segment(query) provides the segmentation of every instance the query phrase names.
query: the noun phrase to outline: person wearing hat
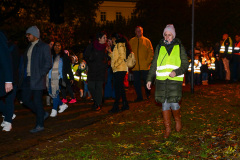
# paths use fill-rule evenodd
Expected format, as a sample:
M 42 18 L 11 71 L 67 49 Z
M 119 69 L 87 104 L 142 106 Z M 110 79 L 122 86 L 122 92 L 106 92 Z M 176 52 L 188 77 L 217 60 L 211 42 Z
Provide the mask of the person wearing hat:
M 37 26 L 32 26 L 26 30 L 26 37 L 30 43 L 27 48 L 23 56 L 23 65 L 21 69 L 20 79 L 19 83 L 22 90 L 22 100 L 24 105 L 25 105 L 33 111 L 36 115 L 36 126 L 29 132 L 34 133 L 44 130 L 44 121 L 49 115 L 48 113 L 44 111 L 42 100 L 43 94 L 43 90 L 46 89 L 46 76 L 52 66 L 52 62 L 51 53 L 49 45 L 40 40 L 40 32 Z
M 156 102 L 162 103 L 162 109 L 164 124 L 166 129 L 164 134 L 164 138 L 168 138 L 170 136 L 171 128 L 171 117 L 172 112 L 176 123 L 176 132 L 180 132 L 182 127 L 179 102 L 182 96 L 182 83 L 184 78 L 184 74 L 188 68 L 188 61 L 186 52 L 180 40 L 176 38 L 176 34 L 174 26 L 170 24 L 166 26 L 163 32 L 163 37 L 160 41 L 156 48 L 153 60 L 147 79 L 147 87 L 150 91 L 152 82 L 156 74 L 155 98 Z

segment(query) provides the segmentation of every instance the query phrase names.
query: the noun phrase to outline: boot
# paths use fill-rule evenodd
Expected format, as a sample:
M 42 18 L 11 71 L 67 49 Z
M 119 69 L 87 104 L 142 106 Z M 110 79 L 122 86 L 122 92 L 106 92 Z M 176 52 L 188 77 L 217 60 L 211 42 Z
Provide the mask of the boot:
M 127 101 L 125 101 L 124 100 L 123 105 L 121 109 L 121 111 L 129 110 L 129 106 Z
M 50 96 L 46 96 L 46 105 L 49 106 L 51 105 L 50 100 Z
M 118 113 L 119 112 L 119 108 L 118 103 L 114 103 L 113 108 L 107 112 L 111 113 Z
M 165 110 L 167 111 L 163 111 L 163 116 L 165 128 L 164 138 L 166 139 L 170 136 L 171 130 L 171 110 Z
M 174 117 L 176 125 L 176 131 L 179 132 L 180 132 L 182 128 L 181 119 L 180 109 L 178 110 L 172 110 Z

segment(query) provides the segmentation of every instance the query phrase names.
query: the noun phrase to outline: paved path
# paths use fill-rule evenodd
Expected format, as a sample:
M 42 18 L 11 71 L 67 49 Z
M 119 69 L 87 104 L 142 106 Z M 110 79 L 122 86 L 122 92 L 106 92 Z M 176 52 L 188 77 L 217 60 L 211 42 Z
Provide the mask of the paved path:
M 109 115 L 108 112 L 111 108 L 113 104 L 114 100 L 105 100 L 103 109 L 100 111 L 93 111 L 91 107 L 93 103 L 92 101 L 83 101 L 78 98 L 78 102 L 74 104 L 70 104 L 67 110 L 53 118 L 49 117 L 45 122 L 45 130 L 41 132 L 33 134 L 28 131 L 33 128 L 35 124 L 35 115 L 28 109 L 24 107 L 18 103 L 16 103 L 15 110 L 16 117 L 13 121 L 13 129 L 9 132 L 4 132 L 0 131 L 0 159 L 9 159 L 6 157 L 9 157 L 19 152 L 20 152 L 44 142 L 49 141 L 56 138 L 68 133 L 75 129 L 81 128 L 85 126 L 90 125 L 100 120 Z M 127 97 L 129 101 L 133 101 L 136 97 L 133 88 L 129 88 L 127 92 Z M 45 110 L 50 113 L 52 108 L 45 105 Z M 133 102 L 130 106 L 134 105 Z

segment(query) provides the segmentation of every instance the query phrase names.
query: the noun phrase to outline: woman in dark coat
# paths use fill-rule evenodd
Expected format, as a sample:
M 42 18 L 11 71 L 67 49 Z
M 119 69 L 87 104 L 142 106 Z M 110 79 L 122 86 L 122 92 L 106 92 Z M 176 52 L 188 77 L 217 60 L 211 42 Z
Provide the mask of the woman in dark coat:
M 176 132 L 180 132 L 181 128 L 182 128 L 179 102 L 182 96 L 182 86 L 184 74 L 188 68 L 188 62 L 187 55 L 184 48 L 179 39 L 175 38 L 176 35 L 174 25 L 167 25 L 163 33 L 164 39 L 160 40 L 159 44 L 156 48 L 153 60 L 147 79 L 147 88 L 151 90 L 151 83 L 156 74 L 155 100 L 160 103 L 162 103 L 163 117 L 166 130 L 163 138 L 168 138 L 170 134 L 171 130 L 171 114 L 173 113 L 176 124 Z
M 85 52 L 85 59 L 87 63 L 88 67 L 87 79 L 88 83 L 88 87 L 94 101 L 94 108 L 95 110 L 99 110 L 101 109 L 103 93 L 103 84 L 105 79 L 105 75 L 107 66 L 107 56 L 106 49 L 107 45 L 106 40 L 107 42 L 107 37 L 105 32 L 99 32 L 96 36 L 96 40 L 92 42 L 94 43 L 89 44 Z

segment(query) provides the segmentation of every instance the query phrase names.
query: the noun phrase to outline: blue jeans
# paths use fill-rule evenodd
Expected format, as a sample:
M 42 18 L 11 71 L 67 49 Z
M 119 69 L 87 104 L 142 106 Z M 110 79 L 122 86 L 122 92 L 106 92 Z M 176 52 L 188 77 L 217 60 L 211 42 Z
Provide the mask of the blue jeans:
M 207 72 L 203 72 L 202 74 L 202 78 L 203 82 L 204 80 L 208 80 L 208 73 Z
M 105 85 L 104 93 L 104 97 L 106 98 L 110 98 L 110 97 L 114 98 L 115 97 L 115 93 L 113 85 L 114 80 L 113 79 L 113 73 L 111 67 L 109 67 L 107 71 L 107 81 Z
M 83 81 L 84 85 L 84 91 L 83 96 L 85 99 L 86 95 L 87 93 L 89 98 L 90 97 L 91 97 L 90 91 L 88 89 L 88 85 L 86 81 Z
M 143 79 L 144 83 L 145 93 L 148 98 L 150 95 L 150 90 L 147 89 L 146 85 L 146 81 L 148 73 L 148 70 L 141 70 L 139 71 L 133 71 L 134 81 L 134 87 L 137 95 L 137 99 L 141 99 L 142 101 L 143 97 L 141 87 L 141 82 Z

